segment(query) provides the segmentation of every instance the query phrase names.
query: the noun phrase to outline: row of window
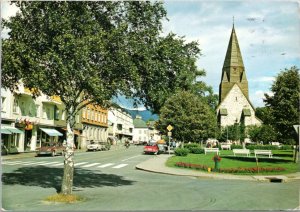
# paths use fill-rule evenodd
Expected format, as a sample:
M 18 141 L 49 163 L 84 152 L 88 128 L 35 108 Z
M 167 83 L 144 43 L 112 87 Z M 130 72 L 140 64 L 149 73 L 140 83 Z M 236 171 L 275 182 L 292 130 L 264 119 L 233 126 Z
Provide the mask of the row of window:
M 92 138 L 96 140 L 105 141 L 107 137 L 107 130 L 103 128 L 89 127 L 87 127 L 86 130 L 87 133 L 86 133 L 89 138 Z
M 41 109 L 41 105 L 39 104 L 34 104 L 33 102 L 29 103 L 24 101 L 20 101 L 19 99 L 14 99 L 13 104 L 12 110 L 13 114 L 32 117 L 40 117 L 47 120 L 65 120 L 66 114 L 65 116 L 65 111 L 61 110 L 55 105 L 51 105 L 43 104 L 42 107 L 42 111 Z M 6 98 L 1 96 L 1 100 L 2 112 L 7 112 L 4 110 L 6 110 L 4 106 L 6 102 L 5 103 Z M 76 115 L 76 122 L 79 123 L 79 115 Z
M 94 121 L 102 123 L 107 123 L 107 114 L 105 113 L 94 110 L 87 108 L 88 109 L 83 109 L 82 116 L 85 119 L 92 121 Z

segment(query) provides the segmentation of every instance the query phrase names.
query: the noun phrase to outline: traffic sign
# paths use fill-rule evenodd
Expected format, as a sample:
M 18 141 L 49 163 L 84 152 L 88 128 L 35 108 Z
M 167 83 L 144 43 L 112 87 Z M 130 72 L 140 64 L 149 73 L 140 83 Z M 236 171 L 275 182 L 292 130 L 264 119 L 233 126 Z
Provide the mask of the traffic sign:
M 172 132 L 168 132 L 168 136 L 171 137 L 172 136 Z
M 170 131 L 174 128 L 170 125 L 168 125 L 167 128 L 168 131 Z
M 293 126 L 299 136 L 299 133 L 300 125 L 293 125 Z

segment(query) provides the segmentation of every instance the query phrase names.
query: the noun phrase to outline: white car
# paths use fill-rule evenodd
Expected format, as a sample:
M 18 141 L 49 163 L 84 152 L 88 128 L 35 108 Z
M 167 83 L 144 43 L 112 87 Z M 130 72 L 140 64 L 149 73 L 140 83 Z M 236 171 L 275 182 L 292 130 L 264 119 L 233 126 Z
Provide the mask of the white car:
M 102 148 L 101 144 L 97 141 L 90 141 L 90 144 L 87 145 L 87 151 L 100 151 Z

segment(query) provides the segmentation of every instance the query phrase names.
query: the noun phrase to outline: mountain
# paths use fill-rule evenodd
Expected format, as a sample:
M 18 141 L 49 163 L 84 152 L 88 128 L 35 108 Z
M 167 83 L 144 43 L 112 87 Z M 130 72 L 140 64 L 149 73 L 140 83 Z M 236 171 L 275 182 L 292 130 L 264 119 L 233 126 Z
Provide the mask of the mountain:
M 126 109 L 124 108 L 132 117 L 134 120 L 136 117 L 136 115 L 140 115 L 144 121 L 148 121 L 150 118 L 156 121 L 156 120 L 160 119 L 159 118 L 157 114 L 154 114 L 150 111 L 146 110 L 142 110 Z

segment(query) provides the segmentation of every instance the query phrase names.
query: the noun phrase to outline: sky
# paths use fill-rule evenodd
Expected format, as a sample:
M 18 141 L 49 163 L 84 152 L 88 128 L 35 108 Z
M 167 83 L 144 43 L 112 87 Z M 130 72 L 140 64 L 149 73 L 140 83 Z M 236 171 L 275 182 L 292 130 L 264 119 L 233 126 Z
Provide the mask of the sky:
M 260 107 L 264 106 L 263 99 L 264 93 L 270 93 L 270 89 L 275 78 L 283 69 L 295 66 L 300 67 L 300 33 L 299 4 L 297 1 L 253 0 L 236 1 L 216 0 L 205 1 L 201 0 L 187 1 L 164 0 L 164 6 L 167 11 L 167 18 L 170 20 L 163 20 L 163 29 L 162 36 L 172 32 L 180 36 L 184 36 L 187 42 L 194 41 L 198 41 L 202 53 L 197 62 L 197 68 L 206 70 L 206 76 L 200 79 L 213 87 L 215 93 L 218 93 L 221 77 L 222 69 L 234 19 L 234 24 L 245 68 L 248 81 L 250 102 L 256 107 Z M 6 18 L 16 13 L 17 8 L 5 3 L 2 6 L 2 17 Z M 131 101 L 126 101 L 124 97 L 115 100 L 127 108 L 132 108 Z

